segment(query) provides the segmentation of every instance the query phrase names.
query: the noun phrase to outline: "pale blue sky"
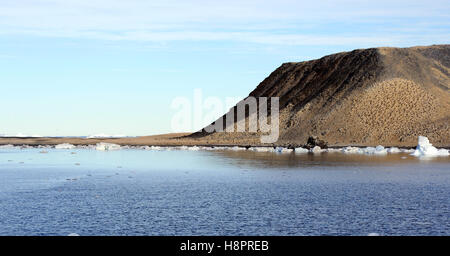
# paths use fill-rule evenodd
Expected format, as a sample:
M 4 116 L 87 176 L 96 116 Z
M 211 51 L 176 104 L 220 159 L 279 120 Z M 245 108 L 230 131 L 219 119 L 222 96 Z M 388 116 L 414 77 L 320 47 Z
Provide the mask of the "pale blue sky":
M 0 134 L 85 135 L 102 133 L 111 134 L 142 135 L 170 132 L 171 118 L 177 110 L 170 109 L 171 100 L 177 96 L 193 97 L 194 88 L 202 88 L 204 96 L 244 97 L 277 67 L 284 62 L 309 60 L 340 51 L 379 46 L 411 46 L 450 43 L 450 1 L 313 1 L 187 1 L 170 1 L 56 0 L 0 1 Z

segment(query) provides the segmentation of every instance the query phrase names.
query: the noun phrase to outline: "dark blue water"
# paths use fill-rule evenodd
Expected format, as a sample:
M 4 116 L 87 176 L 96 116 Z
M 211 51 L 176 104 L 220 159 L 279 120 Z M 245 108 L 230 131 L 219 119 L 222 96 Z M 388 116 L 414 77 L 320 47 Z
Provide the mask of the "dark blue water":
M 448 157 L 431 160 L 420 160 L 403 154 L 383 156 L 350 156 L 342 154 L 303 155 L 243 152 L 166 151 L 123 150 L 111 152 L 99 152 L 92 150 L 48 150 L 47 154 L 39 153 L 40 149 L 0 149 L 0 235 L 66 235 L 72 233 L 83 235 L 366 235 L 373 232 L 382 235 L 450 235 L 450 162 Z

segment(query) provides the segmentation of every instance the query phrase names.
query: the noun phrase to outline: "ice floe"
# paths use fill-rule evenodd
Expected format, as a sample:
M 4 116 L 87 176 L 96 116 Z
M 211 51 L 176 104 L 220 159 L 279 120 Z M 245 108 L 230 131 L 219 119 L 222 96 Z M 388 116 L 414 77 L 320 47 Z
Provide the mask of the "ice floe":
M 55 146 L 43 145 L 34 146 L 26 145 L 21 145 L 17 146 L 11 145 L 0 145 L 0 149 L 30 149 L 34 148 L 43 149 L 49 149 L 53 148 L 58 149 L 84 149 L 106 151 L 124 149 L 146 150 L 157 151 L 177 150 L 198 151 L 240 151 L 263 152 L 286 153 L 306 154 L 309 153 L 315 154 L 326 153 L 362 154 L 371 155 L 381 155 L 401 153 L 410 154 L 416 156 L 449 156 L 449 149 L 438 149 L 431 145 L 427 137 L 419 136 L 417 149 L 412 149 L 393 147 L 386 147 L 379 145 L 375 147 L 358 147 L 350 146 L 338 148 L 331 148 L 323 149 L 318 146 L 316 146 L 310 149 L 299 147 L 294 149 L 285 147 L 259 146 L 250 147 L 238 146 L 155 146 L 122 146 L 115 144 L 102 142 L 95 145 L 77 145 L 77 146 L 67 143 L 59 144 Z
M 293 149 L 286 148 L 282 147 L 276 147 L 275 150 L 275 152 L 280 153 L 289 153 L 293 152 Z
M 15 148 L 15 146 L 10 144 L 6 145 L 0 145 L 0 149 L 10 149 Z
M 96 148 L 95 149 L 100 151 L 104 151 L 117 150 L 121 149 L 121 146 L 116 144 L 109 143 L 105 143 L 101 142 L 96 144 Z
M 418 139 L 418 144 L 415 150 L 411 155 L 418 156 L 449 156 L 449 151 L 446 149 L 438 149 L 435 147 L 430 143 L 428 138 L 423 136 L 419 136 Z
M 391 147 L 387 149 L 387 152 L 390 153 L 401 153 L 401 150 L 399 148 L 395 147 Z
M 316 146 L 312 148 L 311 147 L 310 152 L 315 154 L 322 153 L 323 150 L 320 148 L 322 147 Z
M 363 149 L 364 153 L 367 154 L 371 154 L 382 155 L 387 154 L 387 151 L 383 146 L 379 145 L 375 147 L 367 147 Z
M 348 154 L 363 154 L 364 152 L 364 150 L 362 148 L 349 146 L 347 147 L 345 147 L 341 149 L 341 152 Z
M 257 152 L 273 152 L 274 150 L 274 148 L 272 147 L 251 147 L 247 150 Z
M 76 147 L 73 145 L 68 143 L 65 143 L 61 144 L 55 145 L 55 149 L 73 149 Z
M 296 154 L 301 154 L 308 153 L 309 151 L 308 149 L 300 147 L 296 148 L 294 150 Z
M 347 154 L 360 154 L 379 155 L 384 155 L 390 153 L 398 153 L 403 152 L 398 148 L 396 147 L 386 148 L 383 146 L 379 145 L 375 147 L 364 147 L 366 148 L 353 147 L 351 146 L 342 148 L 340 151 Z

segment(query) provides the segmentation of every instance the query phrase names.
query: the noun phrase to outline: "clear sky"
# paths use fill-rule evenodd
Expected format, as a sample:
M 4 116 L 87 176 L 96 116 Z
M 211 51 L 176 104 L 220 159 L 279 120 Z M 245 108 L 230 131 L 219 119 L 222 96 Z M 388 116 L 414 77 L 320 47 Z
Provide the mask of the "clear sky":
M 177 111 L 169 107 L 176 96 L 193 97 L 194 88 L 201 88 L 204 96 L 231 97 L 244 97 L 275 69 L 284 62 L 305 61 L 340 51 L 381 46 L 408 46 L 450 43 L 450 1 L 287 1 L 283 0 L 263 1 L 229 0 L 225 1 L 108 0 L 0 0 L 0 134 L 79 135 L 106 134 L 144 135 L 171 132 L 171 118 Z

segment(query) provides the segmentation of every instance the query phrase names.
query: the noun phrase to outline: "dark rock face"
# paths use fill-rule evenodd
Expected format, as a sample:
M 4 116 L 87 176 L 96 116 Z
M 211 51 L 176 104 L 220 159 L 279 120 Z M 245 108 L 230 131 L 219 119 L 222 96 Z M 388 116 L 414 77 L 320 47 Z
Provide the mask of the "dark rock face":
M 323 140 L 319 139 L 319 137 L 315 136 L 310 136 L 307 141 L 307 144 L 304 146 L 309 149 L 315 147 L 315 146 L 319 146 L 321 148 L 328 148 L 327 142 L 326 142 Z

